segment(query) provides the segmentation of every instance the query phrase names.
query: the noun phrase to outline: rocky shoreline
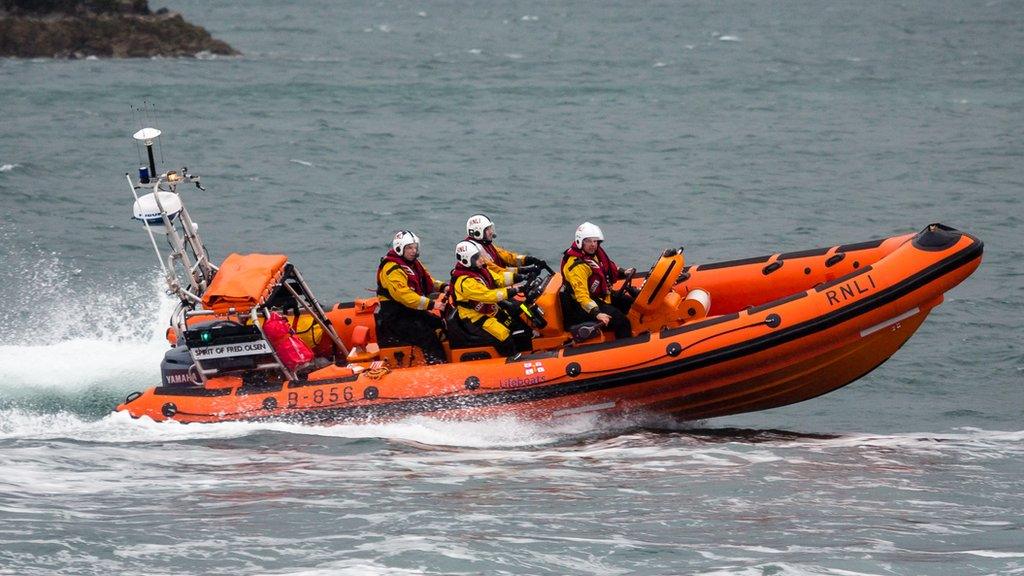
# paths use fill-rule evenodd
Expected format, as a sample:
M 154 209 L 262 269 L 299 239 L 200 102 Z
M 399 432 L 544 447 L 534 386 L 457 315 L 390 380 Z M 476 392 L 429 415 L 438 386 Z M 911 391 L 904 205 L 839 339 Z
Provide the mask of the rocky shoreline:
M 185 21 L 181 15 L 163 8 L 154 12 L 150 10 L 147 0 L 0 0 L 0 57 L 21 57 L 83 58 L 91 57 L 133 58 L 193 56 L 206 54 L 235 55 L 239 53 L 225 42 L 215 39 L 203 28 Z

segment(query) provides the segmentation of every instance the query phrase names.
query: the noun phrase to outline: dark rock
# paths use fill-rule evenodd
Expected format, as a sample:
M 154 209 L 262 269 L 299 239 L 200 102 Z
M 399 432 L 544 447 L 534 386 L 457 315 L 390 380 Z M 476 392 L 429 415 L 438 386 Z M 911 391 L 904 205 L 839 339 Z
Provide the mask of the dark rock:
M 93 56 L 113 57 L 191 56 L 204 52 L 223 55 L 238 54 L 231 46 L 214 38 L 203 28 L 186 22 L 181 15 L 162 8 L 153 15 L 146 0 L 0 0 L 0 56 L 74 58 Z

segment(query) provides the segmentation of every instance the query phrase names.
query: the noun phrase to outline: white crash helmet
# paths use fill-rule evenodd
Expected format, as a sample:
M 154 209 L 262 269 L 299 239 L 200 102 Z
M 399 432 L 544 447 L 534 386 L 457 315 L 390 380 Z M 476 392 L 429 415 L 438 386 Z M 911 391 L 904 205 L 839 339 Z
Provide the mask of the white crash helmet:
M 477 240 L 484 240 L 485 231 L 489 227 L 493 227 L 494 223 L 486 215 L 480 214 L 475 214 L 468 219 L 466 224 L 467 234 L 468 236 Z
M 412 232 L 407 230 L 400 230 L 395 235 L 393 239 L 392 246 L 393 249 L 399 256 L 403 256 L 403 253 L 406 246 L 414 243 L 419 244 L 420 240 L 419 237 Z
M 455 254 L 457 261 L 464 266 L 469 267 L 474 267 L 476 260 L 480 257 L 481 251 L 480 247 L 475 242 L 467 241 L 461 241 L 456 245 Z
M 574 244 L 577 249 L 582 249 L 584 239 L 589 238 L 595 238 L 599 241 L 603 241 L 604 237 L 600 227 L 589 222 L 585 222 L 576 229 L 575 234 Z

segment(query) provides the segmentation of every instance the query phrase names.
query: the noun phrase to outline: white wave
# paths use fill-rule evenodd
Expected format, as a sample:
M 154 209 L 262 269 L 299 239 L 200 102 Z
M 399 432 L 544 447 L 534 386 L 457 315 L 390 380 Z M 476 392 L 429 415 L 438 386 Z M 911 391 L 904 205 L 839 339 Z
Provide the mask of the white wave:
M 763 564 L 742 568 L 732 567 L 703 572 L 694 572 L 695 576 L 762 576 L 766 574 L 773 574 L 779 576 L 882 576 L 883 573 L 875 572 L 865 572 L 853 571 L 817 566 L 810 566 L 780 562 L 779 563 Z
M 298 164 L 309 167 L 313 167 L 315 165 L 311 162 L 297 159 L 289 159 L 290 162 Z
M 134 295 L 85 291 L 69 298 L 35 320 L 34 329 L 25 331 L 12 343 L 0 345 L 0 387 L 8 398 L 41 389 L 59 393 L 77 390 L 99 383 L 123 381 L 127 384 L 147 380 L 154 383 L 159 376 L 159 363 L 168 346 L 164 337 L 169 318 L 175 303 L 158 288 L 162 280 L 151 285 L 152 301 L 140 304 Z M 123 290 L 132 292 L 135 286 L 125 286 Z
M 50 389 L 56 391 L 65 391 L 82 388 L 101 381 L 122 380 L 126 382 L 136 382 L 147 380 L 155 384 L 159 378 L 159 363 L 168 347 L 166 342 L 125 343 L 100 340 L 78 339 L 59 342 L 49 345 L 25 346 L 0 346 L 0 389 L 5 389 L 9 398 L 11 390 L 26 392 L 31 389 Z
M 0 165 L 0 172 L 6 172 L 11 171 L 16 168 L 20 166 L 20 164 L 2 164 L 4 165 Z
M 352 576 L 419 575 L 427 573 L 420 569 L 409 569 L 383 565 L 367 560 L 351 559 L 332 561 L 316 568 L 293 571 L 282 571 L 266 572 L 264 574 L 286 576 Z
M 509 448 L 550 444 L 591 431 L 594 427 L 592 418 L 580 417 L 549 422 L 522 421 L 513 417 L 504 417 L 480 421 L 448 421 L 420 416 L 392 422 L 325 425 L 310 425 L 282 422 L 232 422 L 188 425 L 175 422 L 156 422 L 146 417 L 135 419 L 123 412 L 113 413 L 99 420 L 88 420 L 66 412 L 43 414 L 20 409 L 0 410 L 0 439 L 8 438 L 46 440 L 63 439 L 102 443 L 138 443 L 237 438 L 267 432 L 274 432 L 325 437 L 356 439 L 376 438 L 410 443 L 418 447 Z
M 733 35 L 722 35 L 717 38 L 721 41 L 726 42 L 740 42 L 741 40 L 739 36 Z
M 956 429 L 952 432 L 940 433 L 907 433 L 892 435 L 851 435 L 817 441 L 823 446 L 836 447 L 866 447 L 899 448 L 928 448 L 938 450 L 950 445 L 959 446 L 966 444 L 996 444 L 1007 447 L 1018 446 L 1020 451 L 1024 451 L 1024 431 L 994 431 L 965 427 Z M 800 440 L 801 444 L 806 444 L 806 440 Z
M 167 346 L 164 335 L 175 302 L 163 293 L 163 280 L 156 273 L 149 282 L 112 279 L 103 285 L 88 285 L 83 282 L 81 272 L 60 255 L 37 248 L 21 248 L 4 254 L 3 277 L 17 280 L 6 282 L 0 289 L 6 309 L 14 313 L 0 315 L 0 390 L 4 401 L 15 401 L 44 394 L 59 400 L 99 387 L 108 389 L 120 382 L 128 390 L 140 381 L 154 383 L 159 376 L 159 362 Z M 4 229 L 0 231 L 0 240 L 19 231 Z
M 968 554 L 976 556 L 991 558 L 1024 558 L 1024 552 L 1005 552 L 985 550 L 968 550 L 963 552 L 964 554 Z

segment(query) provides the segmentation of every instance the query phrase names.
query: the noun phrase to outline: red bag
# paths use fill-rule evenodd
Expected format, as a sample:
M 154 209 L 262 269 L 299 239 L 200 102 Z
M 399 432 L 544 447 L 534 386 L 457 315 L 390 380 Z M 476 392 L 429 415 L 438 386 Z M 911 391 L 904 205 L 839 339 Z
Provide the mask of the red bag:
M 310 348 L 294 333 L 286 320 L 278 312 L 273 312 L 263 325 L 263 331 L 284 365 L 293 372 L 295 368 L 312 360 L 314 356 Z

